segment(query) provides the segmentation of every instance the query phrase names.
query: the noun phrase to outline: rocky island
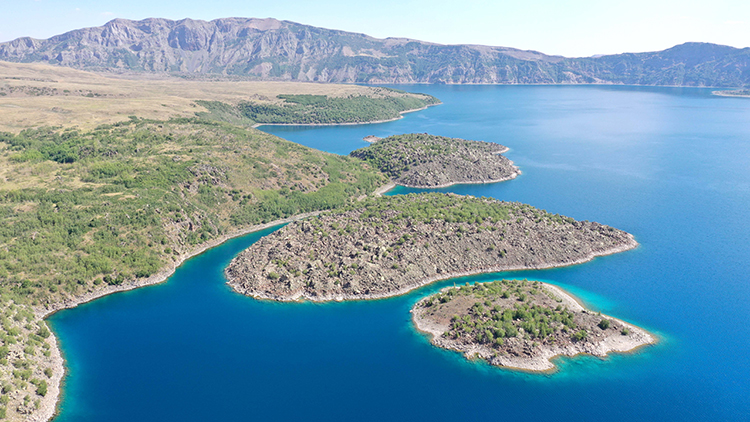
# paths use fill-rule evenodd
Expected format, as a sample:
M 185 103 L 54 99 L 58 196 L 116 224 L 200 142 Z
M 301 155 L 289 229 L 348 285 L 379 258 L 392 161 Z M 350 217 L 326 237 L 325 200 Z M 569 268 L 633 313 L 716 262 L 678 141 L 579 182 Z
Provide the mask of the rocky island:
M 302 299 L 317 301 L 382 298 L 402 294 L 437 280 L 485 272 L 546 268 L 582 263 L 599 256 L 627 250 L 638 245 L 631 234 L 597 223 L 577 221 L 523 204 L 449 194 L 429 193 L 370 198 L 303 221 L 291 223 L 257 242 L 233 259 L 226 271 L 229 284 L 238 292 L 259 298 L 287 301 Z
M 350 155 L 369 162 L 386 174 L 397 184 L 408 187 L 425 188 L 445 187 L 455 184 L 480 183 L 490 183 L 512 179 L 521 173 L 512 161 L 502 155 L 508 148 L 497 143 L 459 139 L 425 134 L 406 134 L 379 139 L 370 146 L 353 151 Z
M 742 90 L 730 90 L 712 91 L 712 95 L 731 97 L 750 98 L 750 89 L 744 89 Z
M 546 371 L 554 368 L 551 359 L 557 356 L 571 356 L 586 354 L 603 357 L 612 352 L 626 352 L 657 341 L 652 335 L 642 329 L 617 319 L 586 310 L 577 301 L 557 287 L 536 281 L 520 280 L 504 280 L 446 288 L 417 302 L 412 308 L 413 320 L 419 330 L 432 335 L 432 343 L 437 346 L 462 352 L 469 358 L 483 358 L 493 365 L 533 371 Z

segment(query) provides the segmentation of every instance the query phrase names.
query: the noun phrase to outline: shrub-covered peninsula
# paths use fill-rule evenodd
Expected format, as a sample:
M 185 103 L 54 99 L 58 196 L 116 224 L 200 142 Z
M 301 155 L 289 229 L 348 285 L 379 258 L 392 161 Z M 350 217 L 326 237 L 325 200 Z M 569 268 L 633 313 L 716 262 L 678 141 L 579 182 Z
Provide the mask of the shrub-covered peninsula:
M 546 371 L 554 368 L 551 359 L 557 356 L 575 356 L 581 354 L 589 354 L 602 357 L 611 352 L 625 352 L 655 342 L 655 338 L 644 330 L 617 319 L 586 310 L 577 301 L 557 287 L 536 281 L 520 280 L 504 280 L 446 288 L 417 302 L 412 308 L 413 320 L 419 330 L 432 335 L 432 343 L 437 346 L 462 352 L 469 358 L 482 358 L 494 365 L 533 371 Z
M 509 149 L 497 143 L 459 139 L 425 134 L 404 134 L 381 139 L 366 147 L 354 151 L 349 155 L 368 161 L 385 173 L 397 184 L 408 187 L 427 188 L 445 187 L 455 184 L 478 183 L 490 183 L 513 179 L 521 172 L 507 157 L 500 155 Z
M 255 243 L 232 261 L 225 272 L 230 284 L 237 291 L 253 297 L 285 301 L 303 299 L 317 301 L 382 298 L 401 294 L 440 279 L 485 272 L 547 268 L 581 263 L 597 257 L 634 248 L 638 244 L 630 234 L 595 222 L 578 221 L 518 203 L 510 203 L 486 198 L 464 197 L 452 194 L 429 193 L 370 198 L 306 220 L 292 223 Z

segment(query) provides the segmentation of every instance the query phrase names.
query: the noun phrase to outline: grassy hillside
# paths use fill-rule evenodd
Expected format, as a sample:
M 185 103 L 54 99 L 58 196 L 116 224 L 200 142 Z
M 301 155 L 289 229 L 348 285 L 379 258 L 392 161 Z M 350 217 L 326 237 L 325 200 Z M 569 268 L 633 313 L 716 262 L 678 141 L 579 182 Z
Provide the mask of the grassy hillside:
M 293 82 L 265 82 L 227 79 L 223 78 L 191 80 L 164 76 L 143 76 L 137 80 L 39 64 L 21 64 L 0 62 L 0 109 L 3 117 L 0 121 L 0 130 L 17 133 L 25 129 L 43 126 L 77 127 L 88 131 L 102 124 L 113 124 L 133 117 L 165 120 L 177 117 L 195 117 L 197 113 L 204 119 L 224 121 L 237 125 L 249 126 L 257 122 L 270 123 L 328 123 L 361 122 L 396 118 L 399 112 L 438 102 L 434 97 L 377 87 Z
M 55 309 L 69 300 L 75 301 L 121 285 L 137 285 L 149 277 L 178 263 L 188 252 L 236 230 L 306 212 L 323 210 L 345 205 L 385 184 L 388 178 L 357 159 L 324 153 L 251 129 L 193 118 L 158 121 L 135 119 L 86 131 L 55 128 L 27 129 L 18 134 L 0 133 L 0 346 L 0 419 L 21 420 L 53 409 L 62 370 L 59 355 L 46 325 L 34 310 Z
M 40 129 L 0 135 L 0 240 L 0 293 L 20 303 L 44 305 L 93 291 L 107 284 L 117 284 L 152 275 L 187 250 L 238 228 L 266 222 L 304 212 L 327 209 L 345 204 L 358 196 L 371 192 L 386 181 L 385 177 L 358 160 L 320 152 L 250 129 L 242 129 L 224 124 L 184 120 L 161 122 L 134 119 L 125 123 L 102 126 L 92 131 Z

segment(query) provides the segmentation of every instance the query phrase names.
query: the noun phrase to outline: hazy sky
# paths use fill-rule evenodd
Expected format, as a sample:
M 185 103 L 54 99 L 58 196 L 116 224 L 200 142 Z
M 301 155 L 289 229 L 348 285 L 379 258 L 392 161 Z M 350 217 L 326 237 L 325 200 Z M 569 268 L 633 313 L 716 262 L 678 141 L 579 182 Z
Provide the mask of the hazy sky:
M 373 0 L 367 1 L 345 0 L 127 0 L 0 0 L 0 42 L 23 36 L 45 38 L 82 27 L 99 26 L 116 17 L 132 19 L 159 17 L 174 19 L 190 18 L 209 20 L 222 17 L 269 17 L 329 28 L 364 33 L 377 37 L 405 37 L 446 44 L 469 43 L 512 47 L 568 56 L 584 56 L 660 50 L 688 41 L 710 42 L 738 47 L 750 47 L 750 1 L 746 0 L 537 0 L 489 1 L 467 0 Z

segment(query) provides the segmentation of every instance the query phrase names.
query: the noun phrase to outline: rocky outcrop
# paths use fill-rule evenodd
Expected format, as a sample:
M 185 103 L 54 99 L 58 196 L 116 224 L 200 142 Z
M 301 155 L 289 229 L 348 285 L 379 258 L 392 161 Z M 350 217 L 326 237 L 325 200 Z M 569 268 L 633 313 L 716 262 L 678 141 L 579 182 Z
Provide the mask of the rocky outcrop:
M 421 188 L 433 188 L 449 186 L 455 184 L 490 183 L 513 179 L 522 172 L 509 159 L 502 155 L 508 148 L 499 144 L 488 142 L 474 141 L 423 134 L 407 134 L 394 136 L 380 140 L 367 147 L 354 151 L 349 155 L 368 161 L 385 173 L 396 183 L 403 186 Z
M 545 283 L 522 280 L 504 280 L 457 287 L 448 287 L 417 302 L 412 308 L 413 320 L 418 330 L 431 334 L 433 345 L 458 351 L 470 358 L 483 358 L 493 365 L 532 371 L 546 371 L 554 369 L 553 358 L 559 356 L 572 356 L 586 354 L 603 357 L 612 352 L 628 352 L 645 345 L 655 343 L 656 339 L 643 329 L 615 318 L 586 310 L 573 298 L 559 288 Z
M 743 49 L 704 43 L 687 43 L 664 51 L 585 58 L 568 58 L 510 48 L 473 45 L 442 45 L 402 38 L 377 39 L 366 35 L 314 27 L 276 19 L 226 18 L 211 21 L 152 19 L 137 21 L 116 18 L 103 26 L 76 30 L 44 40 L 21 38 L 0 44 L 0 60 L 23 62 L 41 62 L 91 70 L 236 75 L 265 79 L 354 83 L 388 83 L 579 84 L 606 83 L 627 84 L 737 87 L 750 84 L 750 48 Z
M 317 301 L 382 298 L 401 294 L 437 280 L 484 272 L 545 268 L 582 263 L 599 256 L 631 249 L 638 245 L 631 234 L 593 222 L 581 222 L 562 216 L 550 214 L 527 205 L 487 199 L 435 193 L 402 195 L 369 199 L 338 211 L 290 224 L 257 242 L 237 256 L 225 270 L 229 283 L 238 292 L 259 298 L 288 301 L 302 299 Z

